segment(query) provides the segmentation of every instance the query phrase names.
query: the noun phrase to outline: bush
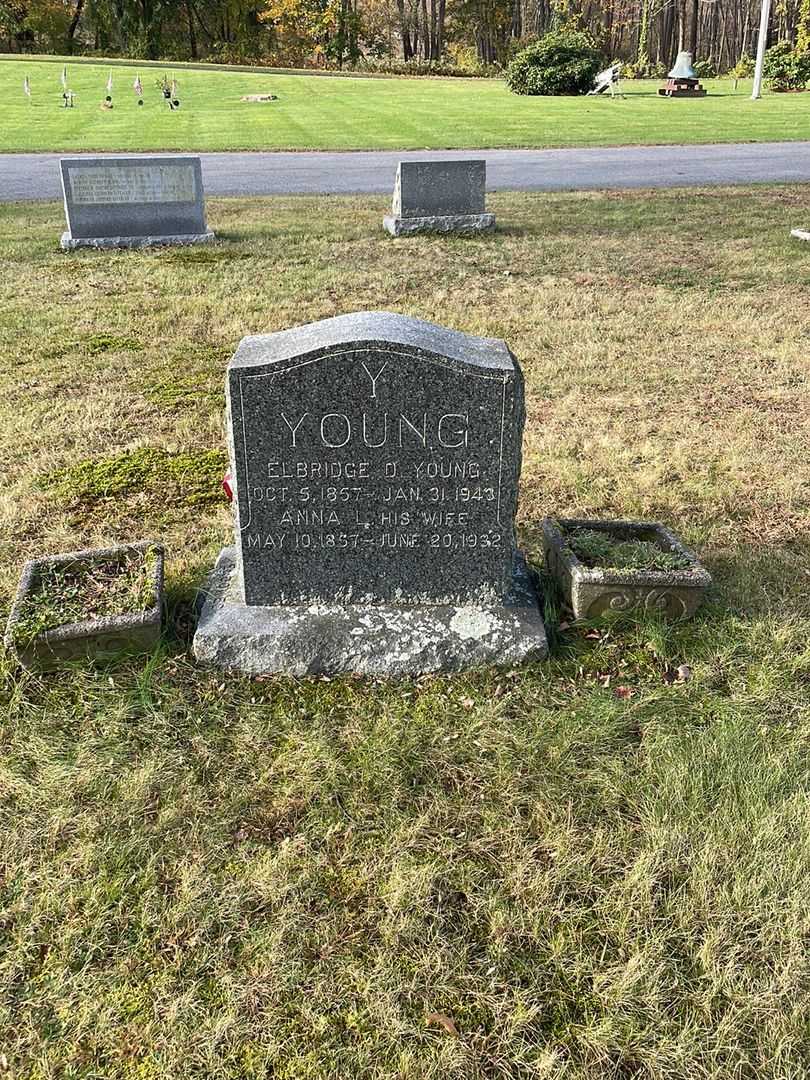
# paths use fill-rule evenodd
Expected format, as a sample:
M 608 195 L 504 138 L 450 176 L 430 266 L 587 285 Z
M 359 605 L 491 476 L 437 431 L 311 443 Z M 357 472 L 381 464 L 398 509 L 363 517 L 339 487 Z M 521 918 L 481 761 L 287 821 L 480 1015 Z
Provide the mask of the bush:
M 655 62 L 648 60 L 632 62 L 622 65 L 622 77 L 629 79 L 662 79 L 666 77 L 667 69 L 666 65 L 661 62 Z
M 740 58 L 735 66 L 728 71 L 728 77 L 735 79 L 742 79 L 751 78 L 754 73 L 755 64 L 754 59 L 750 56 L 744 53 Z
M 709 59 L 695 61 L 693 64 L 694 71 L 699 79 L 711 79 L 716 78 L 718 74 L 716 66 L 713 60 Z
M 764 61 L 763 72 L 768 85 L 774 91 L 802 90 L 810 79 L 810 53 L 797 53 L 787 41 L 780 41 L 767 50 Z
M 599 71 L 602 62 L 592 38 L 584 32 L 570 29 L 561 29 L 550 32 L 518 54 L 508 67 L 506 75 L 506 82 L 512 92 L 523 95 L 546 95 L 553 96 L 584 93 L 592 88 L 594 76 Z
M 363 58 L 352 69 L 360 72 L 409 76 L 477 77 L 489 78 L 502 76 L 502 70 L 496 65 L 477 64 L 463 67 L 449 62 L 415 60 L 405 61 L 392 58 L 378 59 Z M 349 65 L 344 65 L 344 71 L 349 70 Z

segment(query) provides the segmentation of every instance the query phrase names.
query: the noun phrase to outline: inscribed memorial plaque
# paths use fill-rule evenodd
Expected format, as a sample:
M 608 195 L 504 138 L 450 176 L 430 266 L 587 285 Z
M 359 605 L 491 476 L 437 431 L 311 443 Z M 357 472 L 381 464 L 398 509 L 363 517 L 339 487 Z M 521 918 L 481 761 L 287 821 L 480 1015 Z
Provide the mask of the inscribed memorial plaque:
M 174 156 L 129 158 L 89 157 L 62 159 L 60 163 L 66 216 L 68 227 L 62 238 L 62 246 L 69 249 L 83 246 L 106 247 L 131 247 L 152 244 L 188 244 L 214 239 L 205 222 L 200 158 Z
M 514 528 L 524 416 L 522 376 L 517 362 L 503 341 L 474 337 L 399 314 L 360 312 L 277 333 L 243 339 L 229 366 L 226 386 L 236 545 L 223 549 L 200 597 L 193 651 L 199 661 L 250 674 L 355 672 L 388 675 L 459 669 L 487 663 L 511 664 L 548 654 L 533 575 L 515 544 Z
M 361 313 L 267 336 L 244 339 L 230 365 L 228 383 L 239 545 L 246 603 L 283 604 L 329 601 L 341 603 L 489 603 L 501 601 L 511 586 L 515 544 L 514 528 L 523 416 L 522 378 L 513 357 L 503 342 L 474 338 L 399 315 Z

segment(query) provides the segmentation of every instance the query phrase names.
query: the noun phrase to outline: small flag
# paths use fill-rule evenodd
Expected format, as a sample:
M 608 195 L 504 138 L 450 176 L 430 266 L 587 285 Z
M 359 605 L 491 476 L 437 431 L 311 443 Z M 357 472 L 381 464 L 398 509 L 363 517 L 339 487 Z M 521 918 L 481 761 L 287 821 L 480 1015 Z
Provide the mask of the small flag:
M 23 84 L 24 93 L 30 98 L 31 96 L 31 91 L 30 84 L 28 76 L 25 76 Z
M 139 74 L 135 80 L 133 86 L 134 91 L 139 97 L 142 96 L 143 90 L 141 80 Z
M 113 89 L 113 76 L 111 70 L 106 85 L 107 93 L 111 96 Z
M 173 77 L 171 85 L 171 95 L 173 99 L 176 99 L 178 95 L 178 86 L 176 78 Z
M 67 90 L 67 86 L 68 82 L 67 77 L 67 69 L 65 64 L 62 71 L 61 80 L 63 90 Z

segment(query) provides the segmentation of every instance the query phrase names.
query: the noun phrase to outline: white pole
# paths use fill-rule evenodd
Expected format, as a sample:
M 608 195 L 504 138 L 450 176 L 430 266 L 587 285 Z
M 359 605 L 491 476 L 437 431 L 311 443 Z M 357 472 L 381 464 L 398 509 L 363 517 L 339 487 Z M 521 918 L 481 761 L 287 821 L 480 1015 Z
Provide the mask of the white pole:
M 761 98 L 762 79 L 764 58 L 768 33 L 771 0 L 762 0 L 761 9 L 761 16 L 756 59 L 752 95 L 752 100 L 756 100 Z

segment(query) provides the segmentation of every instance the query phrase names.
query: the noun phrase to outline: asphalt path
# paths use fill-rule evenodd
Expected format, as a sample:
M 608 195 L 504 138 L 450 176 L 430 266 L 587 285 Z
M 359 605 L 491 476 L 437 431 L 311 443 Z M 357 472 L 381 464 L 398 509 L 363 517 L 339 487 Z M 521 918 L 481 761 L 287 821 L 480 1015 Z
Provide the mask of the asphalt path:
M 765 143 L 523 150 L 300 152 L 238 152 L 201 154 L 204 184 L 207 195 L 363 194 L 390 194 L 398 161 L 486 158 L 488 190 L 544 191 L 646 188 L 810 181 L 810 142 Z M 73 154 L 0 154 L 0 202 L 61 199 L 58 159 Z

